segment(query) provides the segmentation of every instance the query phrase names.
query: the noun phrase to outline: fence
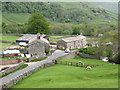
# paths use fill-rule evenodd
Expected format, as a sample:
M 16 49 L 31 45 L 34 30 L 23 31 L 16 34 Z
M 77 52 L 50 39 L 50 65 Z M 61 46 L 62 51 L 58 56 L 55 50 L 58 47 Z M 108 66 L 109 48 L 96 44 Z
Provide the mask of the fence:
M 103 66 L 101 63 L 101 65 L 99 64 L 85 64 L 81 62 L 76 62 L 64 61 L 56 61 L 55 64 L 60 64 L 72 66 L 81 67 L 85 67 L 86 68 L 88 66 L 92 67 Z

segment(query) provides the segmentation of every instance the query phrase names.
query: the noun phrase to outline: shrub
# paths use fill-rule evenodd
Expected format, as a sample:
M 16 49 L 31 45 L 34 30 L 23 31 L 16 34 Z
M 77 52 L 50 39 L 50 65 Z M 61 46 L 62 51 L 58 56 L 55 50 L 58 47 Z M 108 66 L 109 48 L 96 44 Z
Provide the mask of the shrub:
M 84 54 L 95 55 L 96 55 L 96 50 L 99 48 L 97 47 L 90 47 L 86 48 L 83 48 L 79 49 L 79 52 Z

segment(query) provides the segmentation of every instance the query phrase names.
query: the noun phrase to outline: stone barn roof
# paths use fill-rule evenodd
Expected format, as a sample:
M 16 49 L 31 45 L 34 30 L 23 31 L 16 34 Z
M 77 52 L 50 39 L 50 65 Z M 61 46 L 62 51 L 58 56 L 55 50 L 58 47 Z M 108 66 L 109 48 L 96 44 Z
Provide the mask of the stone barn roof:
M 29 41 L 33 39 L 37 38 L 37 35 L 29 34 L 25 34 L 27 35 L 24 35 L 21 37 L 15 40 L 18 41 Z
M 27 45 L 30 46 L 38 43 L 41 44 L 43 47 L 44 45 L 44 43 L 38 41 L 34 41 L 36 42 L 33 42 Z
M 61 39 L 65 42 L 70 42 L 80 40 L 86 38 L 85 36 L 79 35 L 79 36 L 67 38 Z

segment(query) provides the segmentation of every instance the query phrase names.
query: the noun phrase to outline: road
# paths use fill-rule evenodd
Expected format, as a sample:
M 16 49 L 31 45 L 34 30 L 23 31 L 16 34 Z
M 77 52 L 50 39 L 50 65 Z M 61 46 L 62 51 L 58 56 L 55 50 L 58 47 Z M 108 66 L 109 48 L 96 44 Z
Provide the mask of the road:
M 4 77 L 0 79 L 0 87 L 3 83 L 4 84 L 10 81 L 11 80 L 12 80 L 17 77 L 28 71 L 33 70 L 33 69 L 38 67 L 46 63 L 51 62 L 51 61 L 63 56 L 67 54 L 67 53 L 62 52 L 64 51 L 60 52 L 62 51 L 57 51 L 52 55 L 50 56 L 46 59 L 33 64 L 32 64 L 29 66 L 23 69 L 10 74 L 9 75 Z

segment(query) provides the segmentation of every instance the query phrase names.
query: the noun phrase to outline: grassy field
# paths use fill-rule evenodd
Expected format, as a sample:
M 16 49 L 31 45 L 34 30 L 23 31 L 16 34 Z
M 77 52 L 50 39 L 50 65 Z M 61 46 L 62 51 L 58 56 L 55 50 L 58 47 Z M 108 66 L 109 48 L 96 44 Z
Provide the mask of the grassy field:
M 13 59 L 17 59 L 17 57 L 13 57 L 15 56 L 11 57 L 0 58 L 0 60 L 6 60 Z
M 19 38 L 19 36 L 7 35 L 2 35 L 4 36 L 0 36 L 0 40 L 9 41 L 15 42 L 15 40 Z M 5 43 L 1 43 L 0 41 L 0 49 L 5 49 L 5 48 L 10 46 L 14 46 L 16 45 Z
M 8 24 L 15 23 L 26 23 L 27 22 L 29 17 L 30 17 L 30 14 L 21 14 L 7 13 L 3 13 L 2 16 L 2 21 Z
M 49 41 L 52 42 L 56 42 L 64 38 L 73 37 L 71 36 L 50 36 Z
M 9 41 L 16 42 L 14 41 L 20 37 L 18 36 L 8 35 L 4 35 L 0 37 L 3 37 L 1 39 L 5 41 Z
M 5 43 L 1 43 L 0 41 L 0 44 L 1 48 L 6 46 L 10 46 L 12 44 Z
M 76 57 L 78 58 L 72 59 L 70 60 L 78 62 L 76 61 L 80 60 L 84 62 L 84 63 L 93 64 L 103 64 L 103 66 L 99 66 L 91 69 L 92 70 L 86 70 L 85 68 L 72 66 L 62 65 L 58 64 L 54 66 L 42 69 L 34 73 L 28 77 L 24 79 L 14 86 L 11 88 L 117 88 L 118 86 L 118 66 L 114 64 L 109 63 L 100 61 L 101 60 L 91 59 L 86 59 L 80 58 Z M 62 61 L 69 60 L 71 59 L 62 59 Z

